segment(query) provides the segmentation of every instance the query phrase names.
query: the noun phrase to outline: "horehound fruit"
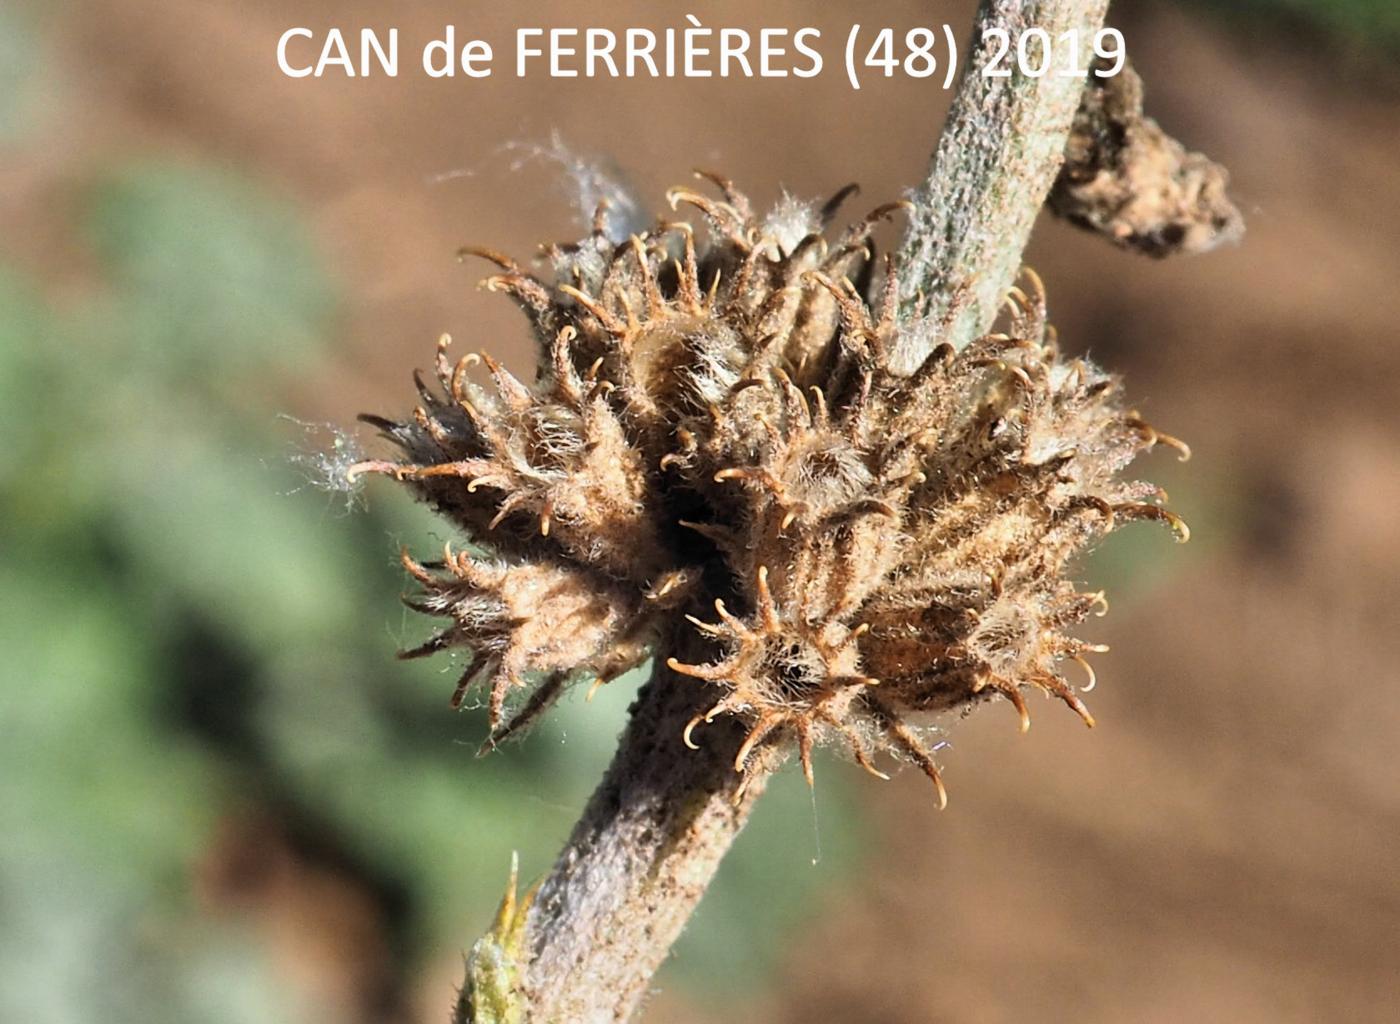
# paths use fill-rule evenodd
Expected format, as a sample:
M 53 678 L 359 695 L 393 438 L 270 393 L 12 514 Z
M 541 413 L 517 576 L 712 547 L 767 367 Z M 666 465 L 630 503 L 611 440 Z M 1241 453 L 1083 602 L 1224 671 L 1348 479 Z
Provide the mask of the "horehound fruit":
M 551 286 L 494 251 L 464 250 L 500 266 L 485 286 L 509 294 L 526 314 L 539 345 L 538 379 L 526 385 L 484 353 L 450 361 L 447 337 L 438 344 L 435 387 L 418 377 L 419 405 L 402 421 L 365 417 L 403 452 L 398 460 L 360 463 L 353 471 L 392 474 L 457 525 L 471 543 L 431 563 L 402 558 L 422 589 L 409 605 L 449 623 L 410 657 L 463 646 L 475 654 L 453 701 L 478 682 L 489 689 L 491 746 L 530 723 L 574 680 L 608 681 L 654 656 L 670 664 L 672 684 L 709 688 L 713 698 L 677 739 L 694 746 L 717 715 L 738 716 L 749 729 L 734 767 L 750 772 L 763 752 L 794 743 L 809 781 L 814 743 L 834 741 L 875 774 L 880 753 L 915 762 L 944 791 L 926 733 L 932 714 L 1002 696 L 1029 726 L 1025 690 L 1042 690 L 1094 721 L 1061 670 L 1089 653 L 1103 649 L 1070 634 L 1105 598 L 1078 591 L 1065 575 L 1071 558 L 1123 522 L 1150 517 L 1188 535 L 1155 486 L 1120 477 L 1133 458 L 1158 444 L 1189 452 L 1124 406 L 1118 381 L 1083 359 L 1061 357 L 1036 274 L 1009 295 L 1004 329 L 956 350 L 942 339 L 957 310 L 936 321 L 899 301 L 898 266 L 871 258 L 871 230 L 904 204 L 885 205 L 829 240 L 824 231 L 851 188 L 817 211 L 786 201 L 765 221 L 727 180 L 706 173 L 721 197 L 675 188 L 667 198 L 702 213 L 706 231 L 672 220 L 615 244 L 603 207 L 584 242 L 547 248 L 557 281 Z M 508 717 L 507 696 L 517 687 L 529 692 Z M 480 364 L 491 384 L 471 379 Z

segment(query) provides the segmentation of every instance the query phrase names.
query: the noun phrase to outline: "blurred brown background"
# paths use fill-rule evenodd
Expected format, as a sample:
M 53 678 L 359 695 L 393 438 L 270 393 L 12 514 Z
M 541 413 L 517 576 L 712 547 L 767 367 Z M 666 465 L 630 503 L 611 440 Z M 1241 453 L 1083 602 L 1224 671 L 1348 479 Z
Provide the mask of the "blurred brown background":
M 295 474 L 302 422 L 349 425 L 359 410 L 398 410 L 440 331 L 526 364 L 525 334 L 508 303 L 473 288 L 484 270 L 451 258 L 467 242 L 528 256 L 537 243 L 580 234 L 565 172 L 528 148 L 563 142 L 614 167 L 649 205 L 698 165 L 722 170 L 766 204 L 780 192 L 820 197 L 855 179 L 872 206 L 919 180 L 948 98 L 931 84 L 870 78 L 854 93 L 834 63 L 815 81 L 426 80 L 415 51 L 446 23 L 505 47 L 515 25 L 680 28 L 686 8 L 564 4 L 96 0 L 0 7 L 6 102 L 0 109 L 0 349 L 3 608 L 6 756 L 0 790 L 8 848 L 0 862 L 0 1015 L 9 1020 L 445 1020 L 464 947 L 483 929 L 517 847 L 527 874 L 545 869 L 620 728 L 625 695 L 582 709 L 497 759 L 472 759 L 482 722 L 446 711 L 451 677 L 393 663 L 395 643 L 422 630 L 395 607 L 397 543 L 442 535 L 383 490 L 353 514 Z M 1114 651 L 1097 660 L 1096 731 L 1047 708 L 1021 738 L 1010 710 L 991 708 L 954 727 L 944 761 L 953 803 L 937 815 L 925 782 L 906 774 L 880 787 L 840 761 L 822 767 L 815 810 L 800 785 L 772 798 L 681 946 L 645 1018 L 656 1021 L 1384 1021 L 1400 1019 L 1400 418 L 1400 135 L 1400 24 L 1387 3 L 1248 5 L 1121 3 L 1111 12 L 1148 87 L 1147 110 L 1178 138 L 1227 165 L 1249 228 L 1243 245 L 1198 258 L 1152 263 L 1044 219 L 1030 248 L 1065 345 L 1123 373 L 1150 421 L 1191 441 L 1193 462 L 1153 461 L 1195 537 L 1185 549 L 1145 525 L 1118 534 L 1084 571 L 1109 587 L 1113 613 L 1089 628 Z M 710 27 L 819 26 L 831 62 L 850 23 L 970 25 L 971 3 L 723 2 L 694 9 Z M 401 29 L 405 68 L 398 80 L 285 79 L 274 65 L 277 36 L 289 26 Z

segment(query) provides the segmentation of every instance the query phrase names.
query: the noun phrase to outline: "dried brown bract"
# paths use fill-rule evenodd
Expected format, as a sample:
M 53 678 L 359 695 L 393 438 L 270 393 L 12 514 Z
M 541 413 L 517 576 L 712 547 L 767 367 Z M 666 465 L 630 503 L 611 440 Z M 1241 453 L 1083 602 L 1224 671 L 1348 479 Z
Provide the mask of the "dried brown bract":
M 1190 152 L 1143 112 L 1143 83 L 1131 66 L 1124 65 L 1118 73 L 1105 78 L 1091 75 L 1068 139 L 1065 162 L 1048 200 L 1050 210 L 1080 226 L 1099 233 L 1118 245 L 1156 257 L 1207 252 L 1224 243 L 1237 241 L 1244 232 L 1244 219 L 1228 195 L 1229 172 L 1199 152 Z M 1093 68 L 1102 69 L 1106 63 L 1099 57 Z
M 1123 406 L 1117 381 L 1084 360 L 1060 357 L 1036 275 L 1009 296 L 1006 329 L 956 351 L 941 340 L 947 326 L 900 304 L 896 267 L 872 265 L 869 234 L 903 204 L 884 206 L 837 234 L 826 231 L 848 189 L 819 211 L 786 200 L 769 219 L 756 218 L 746 197 L 716 175 L 717 198 L 677 188 L 667 198 L 699 212 L 707 230 L 671 220 L 615 245 L 603 209 L 583 242 L 547 249 L 558 280 L 550 285 L 494 251 L 469 250 L 500 267 L 485 284 L 517 301 L 540 344 L 538 379 L 525 384 L 484 354 L 450 360 L 446 337 L 439 345 L 434 386 L 419 378 L 419 406 L 399 422 L 368 417 L 403 454 L 356 467 L 401 479 L 462 529 L 470 543 L 432 563 L 403 559 L 423 591 L 409 603 L 448 625 L 410 656 L 463 646 L 476 654 L 455 699 L 478 679 L 488 690 L 493 743 L 531 721 L 575 678 L 610 679 L 654 656 L 671 666 L 670 684 L 708 687 L 713 697 L 676 743 L 703 743 L 704 725 L 722 714 L 740 717 L 749 729 L 734 767 L 749 770 L 759 750 L 794 742 L 809 778 L 813 744 L 834 740 L 872 773 L 881 752 L 914 761 L 944 790 L 921 726 L 932 714 L 1002 696 L 1028 726 L 1026 690 L 1041 689 L 1093 721 L 1061 670 L 1098 649 L 1070 633 L 1104 598 L 1078 592 L 1065 575 L 1069 559 L 1119 524 L 1148 517 L 1187 533 L 1155 487 L 1119 477 L 1134 456 L 1159 444 L 1187 451 Z M 507 694 L 526 688 L 524 705 L 507 717 Z

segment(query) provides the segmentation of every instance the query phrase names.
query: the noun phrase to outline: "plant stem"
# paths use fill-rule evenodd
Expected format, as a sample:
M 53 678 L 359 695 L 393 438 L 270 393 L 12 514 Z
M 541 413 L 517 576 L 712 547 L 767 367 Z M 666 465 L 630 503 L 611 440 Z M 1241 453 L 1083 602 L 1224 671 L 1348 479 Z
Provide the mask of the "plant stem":
M 687 722 L 706 709 L 704 688 L 668 670 L 658 659 L 652 678 L 639 694 L 614 760 L 529 911 L 528 934 L 533 953 L 525 982 L 531 1021 L 601 1022 L 626 1020 L 642 1001 L 650 981 L 693 911 L 767 780 L 759 771 L 741 797 L 736 798 L 742 778 L 732 764 L 745 730 L 728 715 L 694 731 L 700 750 L 687 749 L 681 738 Z
M 1062 34 L 1077 30 L 1080 54 L 1089 53 L 1095 34 L 1102 27 L 1108 0 L 981 0 L 958 91 L 923 183 L 914 194 L 915 205 L 901 251 L 902 297 L 908 310 L 921 291 L 929 299 L 928 314 L 935 322 L 952 317 L 952 334 L 938 337 L 959 348 L 989 330 L 1016 275 L 1035 220 L 1063 163 L 1065 144 L 1086 83 L 1082 77 L 1056 74 L 1064 65 Z M 1046 75 L 1032 79 L 1016 70 L 1017 40 L 1030 28 L 1043 28 L 1052 42 L 1053 61 Z M 1009 78 L 984 77 L 996 46 L 986 33 L 994 28 L 1006 31 L 1011 50 L 998 66 L 1013 69 Z M 1038 59 L 1037 48 L 1030 47 L 1031 58 Z

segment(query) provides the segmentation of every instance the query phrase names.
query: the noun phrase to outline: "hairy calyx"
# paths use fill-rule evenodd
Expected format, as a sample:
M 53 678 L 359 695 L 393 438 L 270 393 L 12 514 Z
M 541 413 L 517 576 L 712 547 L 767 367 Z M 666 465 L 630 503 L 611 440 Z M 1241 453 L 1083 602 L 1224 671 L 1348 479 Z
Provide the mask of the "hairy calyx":
M 1118 382 L 1083 359 L 1063 359 L 1045 315 L 1044 291 L 1033 272 L 1008 298 L 1005 329 L 957 350 L 941 340 L 959 309 L 934 322 L 899 302 L 898 267 L 871 259 L 870 232 L 903 204 L 884 206 L 841 232 L 827 232 L 847 188 L 796 231 L 786 215 L 780 239 L 728 180 L 707 174 L 719 196 L 674 188 L 667 198 L 698 210 L 704 227 L 667 220 L 619 245 L 609 241 L 604 207 L 582 243 L 549 247 L 553 284 L 492 250 L 464 250 L 500 267 L 485 285 L 512 297 L 526 315 L 539 346 L 537 380 L 525 384 L 484 353 L 450 360 L 448 338 L 439 341 L 434 385 L 418 377 L 419 405 L 400 421 L 367 416 L 401 454 L 353 468 L 395 476 L 462 529 L 472 544 L 431 561 L 403 560 L 422 590 L 408 602 L 447 625 L 409 657 L 463 646 L 475 654 L 453 700 L 478 683 L 487 690 L 492 745 L 530 723 L 575 679 L 609 680 L 655 656 L 668 662 L 674 684 L 707 687 L 714 697 L 675 741 L 695 746 L 716 716 L 737 716 L 749 727 L 734 768 L 754 772 L 766 753 L 794 744 L 810 781 L 813 745 L 834 741 L 874 774 L 881 754 L 915 762 L 945 794 L 925 731 L 933 714 L 1003 697 L 1029 726 L 1026 690 L 1043 690 L 1094 723 L 1063 671 L 1075 661 L 1093 684 L 1085 654 L 1103 649 L 1071 633 L 1105 598 L 1078 591 L 1065 575 L 1070 558 L 1125 521 L 1155 518 L 1188 535 L 1155 486 L 1121 476 L 1136 455 L 1159 444 L 1187 450 L 1124 407 Z M 516 687 L 529 693 L 509 716 L 506 699 Z

